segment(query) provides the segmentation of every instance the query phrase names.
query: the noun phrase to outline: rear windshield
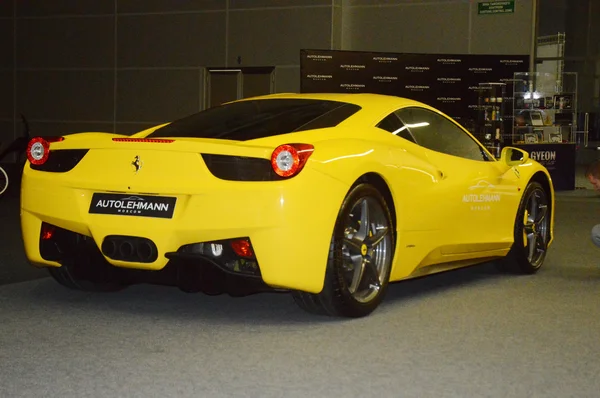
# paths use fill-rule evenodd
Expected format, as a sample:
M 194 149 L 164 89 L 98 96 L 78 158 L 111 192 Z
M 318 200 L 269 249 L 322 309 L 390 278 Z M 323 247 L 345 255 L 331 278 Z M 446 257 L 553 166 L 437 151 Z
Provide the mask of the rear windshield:
M 213 138 L 242 141 L 268 137 L 276 135 L 320 128 L 334 127 L 362 108 L 356 105 L 342 102 L 310 99 L 263 99 L 244 101 L 226 104 L 211 108 L 175 121 L 154 131 L 147 137 L 180 137 Z

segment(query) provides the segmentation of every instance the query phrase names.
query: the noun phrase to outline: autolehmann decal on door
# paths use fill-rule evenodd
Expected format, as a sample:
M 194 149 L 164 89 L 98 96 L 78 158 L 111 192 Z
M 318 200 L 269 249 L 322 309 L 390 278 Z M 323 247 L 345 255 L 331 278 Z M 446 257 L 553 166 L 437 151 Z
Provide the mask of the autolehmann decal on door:
M 500 194 L 466 194 L 464 195 L 463 196 L 463 202 L 497 202 L 501 201 Z

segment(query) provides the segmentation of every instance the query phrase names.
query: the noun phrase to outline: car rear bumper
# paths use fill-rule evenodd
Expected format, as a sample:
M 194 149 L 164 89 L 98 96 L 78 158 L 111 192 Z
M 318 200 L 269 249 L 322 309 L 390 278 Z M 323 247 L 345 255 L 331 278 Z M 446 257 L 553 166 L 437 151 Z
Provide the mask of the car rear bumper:
M 178 253 L 183 246 L 246 237 L 250 240 L 260 270 L 260 277 L 269 287 L 317 292 L 322 289 L 331 236 L 339 208 L 348 188 L 345 184 L 312 169 L 305 169 L 297 177 L 284 181 L 242 183 L 218 180 L 209 181 L 200 194 L 196 186 L 193 192 L 174 195 L 177 199 L 172 219 L 122 215 L 89 214 L 92 193 L 101 191 L 70 180 L 67 173 L 56 179 L 55 173 L 37 172 L 26 166 L 21 186 L 21 220 L 23 237 L 27 258 L 37 266 L 60 266 L 60 262 L 45 259 L 40 252 L 41 232 L 44 223 L 91 238 L 100 250 L 106 237 L 114 235 L 145 238 L 156 246 L 157 255 L 154 261 L 147 262 L 118 260 L 104 256 L 109 263 L 117 267 L 153 271 L 162 270 L 169 261 L 168 254 Z

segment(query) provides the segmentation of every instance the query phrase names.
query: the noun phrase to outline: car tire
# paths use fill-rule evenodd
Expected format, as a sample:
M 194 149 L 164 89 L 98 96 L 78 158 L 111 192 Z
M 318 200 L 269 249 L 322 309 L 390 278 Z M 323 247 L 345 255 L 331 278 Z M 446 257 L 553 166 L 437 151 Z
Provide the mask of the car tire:
M 66 259 L 60 267 L 48 267 L 48 271 L 53 279 L 60 284 L 70 289 L 91 292 L 112 292 L 119 291 L 127 287 L 127 284 L 118 277 L 119 270 L 111 266 L 99 253 L 90 254 L 86 254 Z
M 550 237 L 550 226 L 551 206 L 548 192 L 537 182 L 531 182 L 525 189 L 516 217 L 514 227 L 514 243 L 507 256 L 497 263 L 501 270 L 513 273 L 526 274 L 535 274 L 541 267 L 545 258 Z
M 388 286 L 395 245 L 395 234 L 393 220 L 386 201 L 380 192 L 370 184 L 360 183 L 352 188 L 344 200 L 335 223 L 327 264 L 323 289 L 320 293 L 292 292 L 295 302 L 303 309 L 312 314 L 357 318 L 368 315 L 376 309 L 384 298 Z M 366 223 L 367 227 L 360 227 Z

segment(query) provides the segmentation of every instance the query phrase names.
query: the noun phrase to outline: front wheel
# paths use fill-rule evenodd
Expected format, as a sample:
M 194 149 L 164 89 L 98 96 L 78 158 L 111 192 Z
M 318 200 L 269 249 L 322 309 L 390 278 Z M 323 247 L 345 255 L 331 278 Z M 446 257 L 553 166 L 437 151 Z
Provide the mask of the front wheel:
M 551 206 L 548 193 L 538 182 L 532 182 L 526 188 L 522 198 L 520 206 L 517 213 L 514 229 L 514 242 L 512 247 L 506 258 L 502 259 L 500 263 L 501 268 L 508 271 L 527 274 L 532 274 L 537 272 L 541 267 L 545 259 L 550 238 L 550 228 Z
M 369 184 L 360 184 L 353 188 L 343 202 L 334 228 L 328 260 L 323 290 L 318 294 L 294 292 L 293 297 L 297 304 L 306 311 L 313 313 L 333 316 L 356 317 L 366 316 L 375 310 L 382 300 L 387 289 L 394 252 L 395 240 L 392 218 L 387 203 L 379 191 Z
M 8 187 L 9 183 L 9 179 L 8 175 L 5 170 L 1 167 L 0 168 L 0 196 L 5 193 Z

